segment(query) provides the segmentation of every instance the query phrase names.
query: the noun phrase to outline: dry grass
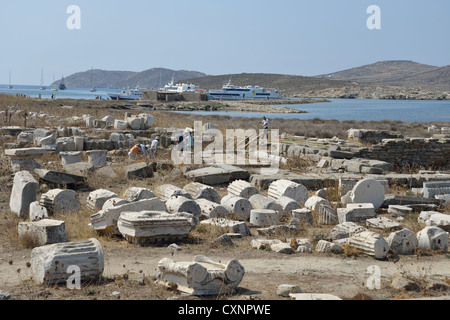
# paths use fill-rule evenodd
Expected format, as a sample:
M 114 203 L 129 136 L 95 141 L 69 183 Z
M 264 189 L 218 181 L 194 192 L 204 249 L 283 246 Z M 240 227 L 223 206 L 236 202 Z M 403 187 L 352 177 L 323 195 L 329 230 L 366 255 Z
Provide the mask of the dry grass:
M 112 102 L 86 101 L 48 101 L 4 96 L 0 95 L 0 111 L 6 111 L 10 105 L 15 105 L 29 113 L 49 112 L 56 117 L 48 123 L 49 118 L 35 118 L 27 117 L 26 124 L 27 128 L 48 126 L 52 124 L 65 124 L 70 122 L 58 122 L 61 117 L 79 117 L 84 114 L 89 114 L 98 119 L 110 114 L 120 120 L 126 110 L 111 108 Z M 101 283 L 88 285 L 76 294 L 64 289 L 49 288 L 50 295 L 39 296 L 41 289 L 32 293 L 24 291 L 16 297 L 27 297 L 55 299 L 71 299 L 74 295 L 82 299 L 110 299 L 112 291 L 119 290 L 122 294 L 122 299 L 139 299 L 144 297 L 150 299 L 164 299 L 172 295 L 172 292 L 155 285 L 151 279 L 143 280 L 144 284 L 138 284 L 128 279 L 124 274 L 104 278 Z M 346 137 L 345 131 L 351 128 L 365 128 L 387 130 L 394 130 L 399 133 L 415 130 L 415 135 L 425 134 L 427 124 L 413 125 L 396 122 L 350 122 L 326 121 L 318 119 L 306 120 L 293 120 L 273 119 L 272 126 L 290 134 L 321 137 Z M 131 163 L 123 156 L 114 157 L 113 170 L 117 177 L 109 177 L 96 173 L 88 175 L 86 185 L 92 189 L 108 189 L 122 196 L 130 186 L 148 188 L 153 191 L 160 185 L 168 183 L 181 187 L 191 181 L 186 180 L 180 168 L 169 171 L 159 171 L 157 178 L 126 180 L 125 175 L 125 166 Z M 155 127 L 194 127 L 194 121 L 217 123 L 224 134 L 226 129 L 252 128 L 259 130 L 259 119 L 238 118 L 223 116 L 174 115 L 173 113 L 151 111 L 156 120 Z M 17 226 L 21 219 L 8 212 L 7 205 L 11 190 L 7 182 L 11 182 L 9 164 L 3 163 L 1 168 L 5 183 L 0 183 L 0 198 L 3 202 L 4 213 L 0 214 L 0 241 L 4 247 L 15 248 L 33 248 L 36 244 L 36 239 L 32 236 L 18 240 Z M 67 241 L 83 240 L 93 237 L 99 238 L 102 244 L 109 248 L 113 243 L 121 245 L 124 241 L 98 236 L 88 224 L 93 211 L 86 209 L 82 201 L 82 209 L 77 212 L 53 215 L 50 218 L 65 221 Z M 192 231 L 183 250 L 195 254 L 201 250 L 209 252 L 223 252 L 230 249 L 213 243 L 225 231 L 221 228 L 213 228 L 200 225 Z M 298 237 L 311 238 L 318 234 L 327 233 L 331 227 L 318 225 L 315 218 L 313 225 L 300 224 L 297 234 L 288 233 L 276 235 L 281 240 Z M 61 170 L 61 160 L 59 156 L 49 154 L 39 159 L 46 169 Z M 288 163 L 283 169 L 289 169 L 295 172 L 305 172 L 306 168 L 312 166 L 312 162 L 299 158 Z M 414 232 L 420 231 L 421 227 L 417 222 L 417 214 L 405 216 L 404 225 Z M 246 256 L 249 239 L 233 241 L 236 255 Z M 328 200 L 332 202 L 341 200 L 337 184 L 327 186 Z M 23 125 L 24 118 L 16 115 L 1 119 L 5 125 Z M 344 257 L 355 257 L 359 254 L 355 248 L 344 246 Z M 157 161 L 170 160 L 170 152 L 161 152 Z M 1 137 L 0 144 L 14 142 L 14 138 Z M 364 300 L 370 298 L 359 294 L 352 300 Z M 405 186 L 396 190 L 399 194 L 405 192 L 409 189 Z M 122 252 L 129 249 L 128 243 L 121 248 Z M 78 119 L 74 124 L 85 127 Z M 73 108 L 60 108 L 65 105 L 73 105 Z M 131 110 L 132 113 L 141 113 L 141 111 Z

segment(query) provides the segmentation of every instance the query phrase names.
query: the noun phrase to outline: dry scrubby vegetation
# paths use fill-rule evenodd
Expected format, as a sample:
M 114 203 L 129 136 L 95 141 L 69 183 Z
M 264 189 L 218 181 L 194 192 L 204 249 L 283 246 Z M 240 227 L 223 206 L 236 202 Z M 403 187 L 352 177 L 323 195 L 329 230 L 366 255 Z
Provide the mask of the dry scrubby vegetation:
M 0 124 L 4 126 L 48 127 L 50 122 L 53 126 L 62 125 L 84 126 L 83 121 L 63 122 L 61 118 L 80 117 L 84 114 L 89 114 L 98 119 L 108 115 L 121 119 L 125 111 L 140 114 L 143 110 L 128 109 L 122 104 L 109 101 L 57 100 L 49 101 L 0 95 L 0 111 L 6 111 L 0 119 Z M 110 299 L 113 291 L 120 290 L 122 298 L 159 300 L 169 298 L 173 293 L 154 284 L 151 276 L 144 276 L 140 284 L 128 280 L 128 267 L 124 265 L 123 274 L 107 275 L 98 283 L 84 284 L 82 292 L 75 292 L 62 288 L 44 288 L 33 284 L 28 280 L 22 278 L 22 284 L 13 294 L 20 299 Z M 346 139 L 346 130 L 353 128 L 388 130 L 407 136 L 428 136 L 427 128 L 431 123 L 408 123 L 387 121 L 377 122 L 336 121 L 315 119 L 311 120 L 285 120 L 271 119 L 272 128 L 280 128 L 280 132 L 301 136 L 330 138 L 335 136 Z M 182 187 L 188 182 L 177 167 L 172 171 L 160 171 L 157 178 L 138 180 L 127 180 L 124 176 L 124 167 L 127 162 L 125 155 L 121 157 L 115 157 L 114 168 L 117 178 L 106 177 L 95 173 L 87 178 L 86 184 L 91 190 L 103 188 L 115 192 L 120 196 L 131 186 L 148 188 L 152 190 L 165 183 L 170 183 Z M 11 171 L 7 160 L 3 156 L 0 169 L 0 245 L 7 252 L 18 250 L 31 250 L 38 242 L 32 236 L 18 239 L 17 226 L 21 219 L 9 213 L 9 200 L 12 184 Z M 185 251 L 194 253 L 201 252 L 225 252 L 235 248 L 237 258 L 252 255 L 269 258 L 270 252 L 256 252 L 248 246 L 249 239 L 233 241 L 233 247 L 219 246 L 213 241 L 222 234 L 222 230 L 215 228 L 200 227 L 192 231 L 185 243 Z M 155 127 L 180 127 L 193 126 L 194 121 L 217 123 L 222 132 L 230 128 L 250 128 L 259 129 L 258 123 L 259 119 L 236 118 L 227 116 L 200 116 L 156 111 L 150 111 L 155 117 Z M 123 239 L 98 236 L 88 225 L 90 216 L 93 212 L 84 206 L 77 212 L 53 216 L 53 218 L 65 221 L 68 241 L 82 240 L 96 236 L 107 250 L 115 246 L 119 247 L 111 250 L 129 250 L 129 246 Z M 313 239 L 313 246 L 320 239 L 315 235 L 328 233 L 333 227 L 318 225 L 315 212 L 312 225 L 301 224 L 296 234 L 278 234 L 276 237 L 283 241 L 293 237 Z M 48 169 L 61 170 L 59 155 L 46 155 L 40 160 Z M 402 225 L 417 233 L 422 228 L 417 221 L 418 214 L 413 214 L 406 217 Z M 301 171 L 312 164 L 304 160 L 290 161 L 286 167 L 295 171 Z M 340 199 L 337 185 L 329 185 L 328 190 L 328 199 L 331 203 Z M 420 283 L 426 283 L 427 271 L 423 270 L 421 278 L 405 268 L 402 270 Z M 17 106 L 26 113 L 9 117 L 7 112 L 10 106 Z M 358 257 L 358 252 L 349 247 L 345 247 L 342 257 Z M 32 118 L 27 115 L 35 112 L 48 114 L 55 118 Z M 359 300 L 368 300 L 372 297 L 364 293 L 359 293 L 348 299 Z M 170 152 L 166 151 L 159 154 L 159 160 L 170 160 Z M 1 137 L 0 145 L 4 148 L 4 143 L 14 141 L 13 138 Z M 51 186 L 41 184 L 38 196 L 48 190 Z M 1 268 L 16 268 L 14 261 L 9 261 L 8 265 L 2 264 Z M 226 194 L 226 186 L 222 186 L 217 189 L 222 197 Z M 407 193 L 407 186 L 397 188 L 396 193 Z M 410 293 L 406 294 L 401 293 L 394 297 L 400 299 L 409 297 Z M 138 252 L 147 256 L 145 249 L 133 247 Z M 81 199 L 87 196 L 86 192 L 79 192 Z M 432 123 L 439 126 L 448 125 L 444 123 Z M 20 267 L 15 271 L 20 278 Z M 432 253 L 418 253 L 418 257 L 424 255 Z M 423 285 L 422 292 L 426 293 L 427 288 Z M 151 250 L 163 250 L 163 248 L 154 248 Z M 383 236 L 389 236 L 386 231 Z

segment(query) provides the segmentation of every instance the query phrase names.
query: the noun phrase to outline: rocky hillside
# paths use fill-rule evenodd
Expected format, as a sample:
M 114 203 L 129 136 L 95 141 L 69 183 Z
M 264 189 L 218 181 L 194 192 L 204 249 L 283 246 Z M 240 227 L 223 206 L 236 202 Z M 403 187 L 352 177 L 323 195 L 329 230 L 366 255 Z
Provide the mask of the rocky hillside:
M 324 75 L 317 76 L 316 78 L 369 83 L 399 86 L 419 87 L 423 89 L 436 90 L 443 90 L 450 91 L 450 66 L 440 67 L 422 64 L 416 62 L 399 60 L 400 61 L 385 61 L 353 68 Z
M 191 81 L 205 89 L 219 89 L 231 79 L 232 84 L 241 86 L 252 85 L 256 85 L 266 88 L 277 88 L 282 96 L 287 97 L 331 98 L 364 99 L 376 99 L 427 100 L 450 99 L 450 93 L 443 92 L 436 90 L 421 89 L 416 87 L 402 86 L 396 86 L 385 84 L 376 84 L 368 82 L 362 82 L 335 80 L 328 78 L 309 77 L 289 75 L 271 74 L 245 74 L 238 74 L 215 76 L 210 76 L 186 80 Z
M 82 88 L 87 88 L 91 87 L 91 77 L 93 86 L 100 88 L 115 88 L 136 87 L 154 89 L 167 84 L 173 77 L 176 82 L 189 78 L 203 77 L 205 74 L 200 72 L 194 71 L 178 70 L 178 71 L 162 68 L 153 68 L 141 72 L 119 71 L 110 71 L 94 69 L 73 74 L 65 78 L 64 81 L 67 87 Z M 55 86 L 59 85 L 61 79 L 51 84 Z

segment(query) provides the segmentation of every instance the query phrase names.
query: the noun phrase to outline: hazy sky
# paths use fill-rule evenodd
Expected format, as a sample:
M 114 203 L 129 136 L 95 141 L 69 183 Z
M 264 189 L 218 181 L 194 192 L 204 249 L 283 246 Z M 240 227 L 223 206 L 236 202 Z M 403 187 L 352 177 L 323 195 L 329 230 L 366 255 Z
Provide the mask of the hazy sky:
M 44 68 L 45 84 L 73 73 L 92 69 L 140 71 L 155 67 L 198 71 L 213 75 L 235 73 L 274 73 L 313 76 L 386 60 L 409 60 L 437 66 L 450 65 L 450 0 L 444 0 L 340 0 L 276 0 L 192 0 L 188 1 L 116 0 L 56 0 L 42 1 L 2 0 L 0 4 L 0 23 L 2 46 L 0 53 L 0 83 L 7 84 L 10 70 L 13 84 L 40 84 L 41 69 Z M 377 5 L 381 11 L 381 29 L 368 29 L 366 22 L 372 15 L 366 12 L 369 5 Z M 80 7 L 79 15 L 66 11 L 71 4 Z M 80 29 L 68 29 L 67 20 L 75 27 L 78 20 Z

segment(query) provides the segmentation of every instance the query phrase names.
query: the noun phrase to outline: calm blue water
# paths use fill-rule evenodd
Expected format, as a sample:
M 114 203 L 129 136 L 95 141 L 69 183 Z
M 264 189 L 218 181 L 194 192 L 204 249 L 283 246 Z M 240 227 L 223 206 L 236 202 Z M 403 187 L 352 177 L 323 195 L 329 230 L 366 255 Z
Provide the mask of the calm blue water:
M 19 94 L 27 96 L 33 98 L 37 98 L 40 94 L 42 99 L 50 99 L 53 94 L 55 99 L 85 99 L 87 100 L 96 98 L 96 96 L 100 96 L 105 99 L 109 98 L 108 93 L 120 93 L 121 89 L 115 89 L 97 88 L 97 92 L 90 92 L 90 88 L 68 88 L 65 90 L 51 91 L 52 88 L 48 86 L 46 90 L 40 90 L 40 86 L 14 85 L 14 89 L 8 89 L 8 85 L 0 85 L 0 93 L 15 95 Z
M 388 100 L 367 100 L 345 99 L 326 99 L 332 101 L 327 103 L 318 103 L 298 105 L 280 105 L 279 108 L 288 107 L 305 111 L 309 113 L 295 114 L 296 113 L 287 114 L 254 113 L 236 112 L 217 112 L 211 111 L 179 112 L 207 115 L 223 115 L 237 117 L 259 118 L 265 116 L 269 118 L 294 119 L 310 119 L 319 118 L 325 120 L 334 120 L 343 121 L 347 120 L 366 121 L 381 121 L 385 120 L 411 122 L 450 121 L 450 101 L 410 101 Z
M 281 108 L 288 107 L 305 111 L 308 113 L 294 114 L 282 114 L 233 112 L 197 111 L 188 112 L 180 111 L 177 113 L 184 113 L 206 115 L 222 115 L 235 117 L 260 118 L 265 115 L 269 118 L 296 119 L 310 119 L 319 118 L 325 120 L 334 120 L 343 121 L 347 120 L 366 121 L 381 121 L 385 120 L 411 122 L 450 121 L 450 101 L 413 101 L 391 100 L 369 100 L 347 99 L 329 99 L 330 103 L 318 103 L 298 105 L 282 105 L 276 106 Z M 68 88 L 62 91 L 51 91 L 49 86 L 46 90 L 40 90 L 39 86 L 14 85 L 14 89 L 8 89 L 8 85 L 0 85 L 0 93 L 13 94 L 11 95 L 23 94 L 36 99 L 40 93 L 42 99 L 50 99 L 53 93 L 56 99 L 95 99 L 98 95 L 104 99 L 108 99 L 108 93 L 119 93 L 121 89 L 113 89 L 97 88 L 97 92 L 91 93 L 89 89 L 75 88 Z

